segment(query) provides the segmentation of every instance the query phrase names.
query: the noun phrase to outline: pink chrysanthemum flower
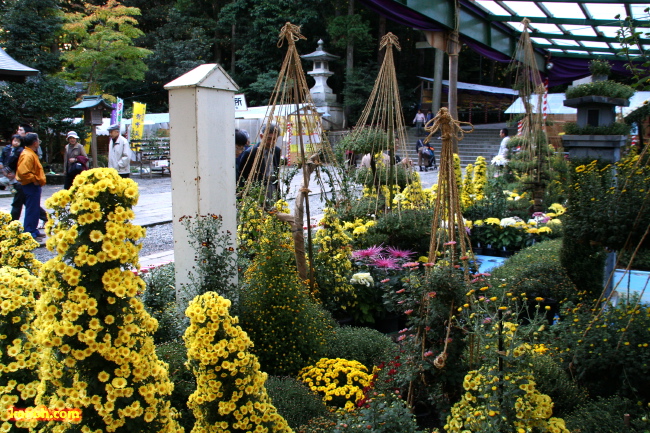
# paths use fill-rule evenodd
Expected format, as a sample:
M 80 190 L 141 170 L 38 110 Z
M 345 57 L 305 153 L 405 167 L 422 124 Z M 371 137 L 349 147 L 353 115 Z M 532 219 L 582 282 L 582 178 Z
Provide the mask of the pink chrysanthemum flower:
M 397 259 L 408 260 L 414 255 L 414 252 L 409 250 L 402 250 L 397 248 L 389 247 L 387 249 L 389 256 Z
M 376 257 L 371 263 L 371 265 L 381 269 L 398 269 L 399 267 L 397 260 L 391 257 Z
M 357 250 L 352 252 L 352 258 L 357 259 L 373 259 L 377 257 L 382 253 L 383 249 L 381 246 L 375 246 L 377 245 L 361 250 Z

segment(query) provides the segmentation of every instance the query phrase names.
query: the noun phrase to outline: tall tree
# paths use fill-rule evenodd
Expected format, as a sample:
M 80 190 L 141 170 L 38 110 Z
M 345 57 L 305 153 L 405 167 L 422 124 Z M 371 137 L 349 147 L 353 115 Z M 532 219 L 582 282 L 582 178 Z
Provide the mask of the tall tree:
M 232 24 L 236 25 L 236 38 L 234 42 L 239 47 L 237 51 L 237 61 L 234 78 L 247 94 L 249 103 L 255 105 L 267 104 L 272 89 L 269 85 L 274 82 L 271 78 L 280 69 L 286 50 L 277 47 L 279 32 L 283 25 L 287 22 L 302 26 L 302 34 L 306 36 L 309 42 L 298 42 L 299 51 L 310 52 L 315 46 L 318 39 L 326 35 L 323 6 L 324 0 L 306 0 L 300 3 L 292 0 L 235 0 L 222 9 L 219 25 L 227 29 L 232 29 Z
M 6 9 L 0 20 L 2 44 L 10 55 L 20 62 L 44 73 L 52 73 L 58 71 L 61 66 L 57 38 L 60 34 L 63 22 L 63 16 L 59 9 L 57 0 L 17 0 L 6 3 Z
M 67 23 L 63 26 L 68 38 L 67 42 L 71 48 L 63 54 L 66 67 L 65 78 L 89 82 L 89 94 L 95 94 L 103 92 L 116 93 L 126 81 L 143 80 L 146 69 L 144 58 L 151 54 L 150 50 L 134 46 L 134 40 L 144 34 L 136 27 L 138 23 L 134 16 L 140 15 L 140 9 L 123 6 L 116 0 L 109 0 L 105 5 L 97 6 L 85 2 L 85 11 L 66 14 Z

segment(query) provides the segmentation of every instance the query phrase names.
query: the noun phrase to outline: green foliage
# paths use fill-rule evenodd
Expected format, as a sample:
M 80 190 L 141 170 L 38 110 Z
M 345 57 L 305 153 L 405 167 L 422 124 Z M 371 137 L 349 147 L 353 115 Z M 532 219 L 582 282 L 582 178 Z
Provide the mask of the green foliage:
M 0 93 L 0 132 L 5 133 L 14 132 L 18 124 L 29 120 L 42 141 L 41 146 L 47 155 L 54 161 L 65 144 L 63 139 L 67 131 L 73 129 L 80 133 L 82 125 L 69 121 L 79 113 L 69 108 L 76 104 L 76 95 L 74 91 L 66 87 L 65 82 L 60 79 L 40 76 L 27 79 L 25 83 L 7 83 Z
M 564 132 L 568 135 L 628 135 L 630 131 L 630 126 L 624 123 L 615 122 L 609 125 L 605 125 L 597 126 L 587 125 L 580 127 L 574 122 L 566 122 L 564 125 Z
M 568 88 L 566 92 L 566 99 L 571 99 L 586 96 L 602 96 L 616 98 L 628 99 L 633 96 L 635 91 L 632 87 L 614 81 L 608 80 L 606 81 L 600 81 L 582 84 Z
M 222 222 L 222 216 L 210 214 L 196 217 L 185 216 L 180 219 L 188 234 L 189 240 L 195 251 L 195 264 L 188 275 L 191 284 L 181 287 L 181 312 L 185 309 L 190 300 L 199 295 L 211 291 L 216 292 L 232 302 L 232 311 L 237 312 L 239 304 L 239 295 L 237 287 L 233 282 L 237 272 L 236 258 L 233 245 L 234 241 L 231 232 L 221 230 Z
M 611 72 L 611 64 L 607 60 L 593 59 L 589 64 L 589 69 L 592 75 L 597 76 L 595 75 L 600 75 L 609 76 Z
M 158 328 L 153 336 L 155 345 L 158 345 L 172 341 L 178 340 L 182 335 L 184 329 L 181 329 L 181 322 L 176 302 L 175 275 L 175 267 L 173 262 L 159 267 L 150 269 L 142 276 L 147 288 L 141 296 L 142 301 L 148 313 L 158 321 Z
M 636 270 L 646 271 L 650 271 L 650 248 L 644 247 L 638 250 L 635 255 L 631 265 L 631 269 Z M 619 256 L 617 258 L 619 262 L 619 268 L 627 268 L 629 263 L 632 258 L 632 252 L 624 250 L 620 252 Z
M 639 12 L 635 13 L 636 21 L 629 16 L 622 18 L 619 14 L 614 17 L 619 21 L 620 28 L 617 31 L 617 36 L 621 45 L 619 54 L 625 55 L 627 62 L 627 67 L 632 73 L 635 81 L 632 86 L 638 90 L 646 90 L 650 87 L 648 70 L 650 70 L 650 56 L 647 51 L 643 49 L 641 38 L 648 38 L 650 35 L 648 28 L 647 19 L 650 14 L 650 8 L 646 7 L 643 11 L 646 19 L 644 19 Z M 639 55 L 631 55 L 631 50 L 638 50 Z
M 378 218 L 375 225 L 369 228 L 366 235 L 362 237 L 355 242 L 355 247 L 360 249 L 382 244 L 391 246 L 395 248 L 414 251 L 419 255 L 427 255 L 429 250 L 430 237 L 433 214 L 433 209 L 425 209 L 421 210 L 404 210 L 400 212 L 388 213 Z
M 496 177 L 488 176 L 488 180 L 484 192 L 484 199 L 478 200 L 464 211 L 463 216 L 469 220 L 484 220 L 491 217 L 500 218 L 511 216 L 508 212 L 508 204 L 506 200 L 506 195 L 502 192 L 508 188 L 504 177 Z
M 278 412 L 287 422 L 292 429 L 295 429 L 302 425 L 309 423 L 311 419 L 318 417 L 327 417 L 329 413 L 320 396 L 313 392 L 306 386 L 295 378 L 270 376 L 266 381 L 265 385 L 267 392 Z
M 597 296 L 602 291 L 603 285 L 603 271 L 605 263 L 605 252 L 602 247 L 594 246 L 587 242 L 576 237 L 567 230 L 571 229 L 565 225 L 565 233 L 562 239 L 562 248 L 560 252 L 560 260 L 563 267 L 579 292 L 586 292 Z M 569 215 L 566 220 L 569 221 L 571 217 Z
M 587 402 L 587 394 L 585 390 L 577 385 L 576 383 L 563 368 L 561 364 L 553 357 L 549 355 L 539 355 L 534 358 L 534 363 L 532 363 L 532 371 L 536 381 L 537 387 L 541 393 L 548 395 L 554 402 L 553 412 L 554 416 L 563 417 L 570 413 L 578 406 Z
M 617 396 L 607 398 L 598 398 L 589 402 L 582 404 L 570 415 L 566 417 L 566 425 L 573 432 L 624 433 L 646 433 L 650 427 L 649 418 L 633 401 Z M 624 415 L 628 413 L 631 417 L 631 427 L 626 427 L 624 423 Z
M 393 189 L 401 191 L 409 185 L 411 180 L 411 175 L 408 170 L 402 165 L 395 165 L 392 174 L 390 169 L 381 163 L 377 163 L 376 169 L 373 172 L 372 168 L 363 167 L 356 169 L 356 182 L 363 185 L 374 193 L 377 185 L 393 185 Z M 388 188 L 382 188 L 382 193 L 387 196 Z M 376 163 L 382 159 L 374 157 Z
M 3 46 L 9 55 L 21 63 L 38 70 L 42 73 L 52 73 L 57 71 L 60 66 L 59 52 L 54 48 L 57 44 L 57 36 L 61 32 L 63 17 L 59 10 L 59 3 L 55 0 L 18 0 L 11 2 L 2 2 L 6 6 L 1 19 Z
M 341 327 L 335 329 L 329 343 L 328 351 L 325 356 L 329 358 L 341 358 L 358 361 L 367 367 L 371 371 L 373 367 L 388 359 L 396 348 L 395 345 L 389 337 L 373 329 L 360 327 Z
M 404 433 L 418 433 L 415 416 L 410 410 L 406 402 L 398 397 L 394 393 L 380 394 L 370 396 L 372 397 L 366 399 L 361 407 L 352 412 L 339 414 L 336 426 L 332 431 L 334 433 L 362 432 L 391 433 L 397 432 Z
M 311 299 L 306 284 L 299 279 L 294 263 L 293 241 L 286 231 L 286 225 L 273 217 L 268 217 L 261 228 L 263 233 L 258 252 L 246 272 L 241 301 L 241 315 L 242 327 L 248 334 L 254 343 L 253 351 L 258 357 L 264 371 L 276 375 L 294 374 L 307 365 L 312 364 L 323 355 L 327 347 L 327 337 L 331 328 L 331 320 L 323 309 Z
M 378 66 L 375 61 L 370 63 L 356 64 L 353 71 L 346 71 L 346 83 L 343 94 L 344 95 L 346 108 L 350 111 L 348 123 L 352 125 L 356 124 L 372 92 L 374 81 L 367 78 L 377 76 L 378 70 Z
M 346 49 L 349 44 L 353 45 L 355 52 L 364 51 L 371 51 L 373 47 L 373 40 L 371 36 L 371 27 L 368 21 L 359 14 L 346 15 L 335 16 L 329 21 L 328 28 L 328 32 L 332 38 L 332 42 L 334 46 L 340 49 Z
M 384 130 L 372 127 L 365 127 L 353 131 L 344 137 L 338 145 L 344 149 L 350 150 L 359 155 L 364 155 L 370 153 L 377 153 L 389 149 L 389 139 L 388 135 Z
M 579 289 L 599 293 L 603 282 L 597 283 L 602 277 L 596 269 L 602 269 L 604 251 L 603 246 L 617 251 L 634 248 L 641 242 L 646 229 L 650 223 L 650 209 L 647 205 L 648 196 L 647 187 L 650 176 L 650 168 L 646 160 L 634 155 L 629 155 L 613 166 L 594 161 L 587 164 L 575 163 L 569 189 L 569 199 L 564 230 L 565 235 L 562 262 Z
M 294 429 L 295 433 L 331 433 L 333 427 L 337 424 L 329 417 L 315 417 L 306 424 Z
M 647 332 L 650 325 L 650 306 L 636 304 L 637 299 L 619 300 L 617 307 L 609 306 L 603 310 L 594 309 L 595 299 L 589 297 L 581 303 L 564 305 L 560 313 L 561 319 L 558 324 L 550 327 L 548 346 L 555 349 L 558 358 L 565 369 L 569 370 L 579 385 L 586 388 L 593 399 L 598 396 L 607 397 L 615 395 L 647 404 L 650 400 L 650 354 L 648 350 Z
M 97 6 L 86 4 L 86 11 L 66 14 L 67 23 L 63 26 L 72 48 L 62 54 L 66 68 L 62 75 L 72 80 L 89 82 L 88 92 L 92 94 L 111 93 L 118 93 L 125 81 L 134 80 L 138 81 L 143 79 L 146 68 L 143 58 L 151 54 L 150 50 L 135 46 L 134 40 L 144 35 L 137 27 L 137 20 L 133 17 L 141 14 L 138 8 L 122 6 L 115 0 L 109 0 L 105 5 Z
M 187 404 L 189 397 L 196 388 L 196 379 L 190 370 L 186 367 L 187 357 L 187 349 L 181 339 L 174 341 L 168 341 L 155 347 L 158 358 L 169 364 L 169 378 L 173 382 L 174 386 L 170 399 L 172 407 L 176 409 L 180 416 L 178 423 L 184 428 L 186 432 L 190 432 L 194 425 L 195 421 L 195 417 L 192 411 L 188 408 Z
M 505 281 L 507 291 L 513 291 L 517 293 L 526 293 L 529 299 L 533 299 L 537 297 L 550 298 L 560 302 L 566 299 L 575 300 L 578 292 L 575 286 L 560 262 L 559 256 L 562 245 L 562 240 L 558 239 L 538 243 L 523 250 L 511 257 L 501 266 L 492 271 L 492 277 L 496 287 Z

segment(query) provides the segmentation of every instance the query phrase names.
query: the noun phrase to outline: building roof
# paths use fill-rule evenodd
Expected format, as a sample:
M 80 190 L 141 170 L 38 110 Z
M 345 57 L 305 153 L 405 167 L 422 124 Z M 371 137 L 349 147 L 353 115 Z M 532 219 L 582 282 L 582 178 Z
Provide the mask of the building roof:
M 33 76 L 39 74 L 38 70 L 24 65 L 14 59 L 2 49 L 0 49 L 0 80 L 13 81 L 23 81 L 26 76 Z
M 97 107 L 101 105 L 104 109 L 111 110 L 114 108 L 104 100 L 101 95 L 84 95 L 81 102 L 69 108 L 79 110 L 92 108 Z

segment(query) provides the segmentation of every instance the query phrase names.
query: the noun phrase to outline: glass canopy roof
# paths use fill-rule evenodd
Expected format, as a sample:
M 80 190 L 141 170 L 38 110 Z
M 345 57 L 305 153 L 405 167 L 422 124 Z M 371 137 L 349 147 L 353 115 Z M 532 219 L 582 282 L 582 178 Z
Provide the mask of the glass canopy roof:
M 593 0 L 589 2 L 570 2 L 559 0 L 536 1 L 524 0 L 505 1 L 497 0 L 476 0 L 471 2 L 483 9 L 487 14 L 486 19 L 495 22 L 502 22 L 518 32 L 523 32 L 522 20 L 527 17 L 530 21 L 531 37 L 535 45 L 548 51 L 554 55 L 567 55 L 614 56 L 622 49 L 618 39 L 621 21 L 629 17 L 638 26 L 648 26 L 650 22 L 650 15 L 647 9 L 649 4 L 644 0 L 620 0 L 616 2 L 604 0 Z M 650 43 L 650 35 L 641 34 L 642 41 L 646 44 L 642 49 L 647 50 Z M 640 54 L 637 47 L 630 47 L 630 55 Z M 641 27 L 637 30 L 650 32 L 650 28 Z

